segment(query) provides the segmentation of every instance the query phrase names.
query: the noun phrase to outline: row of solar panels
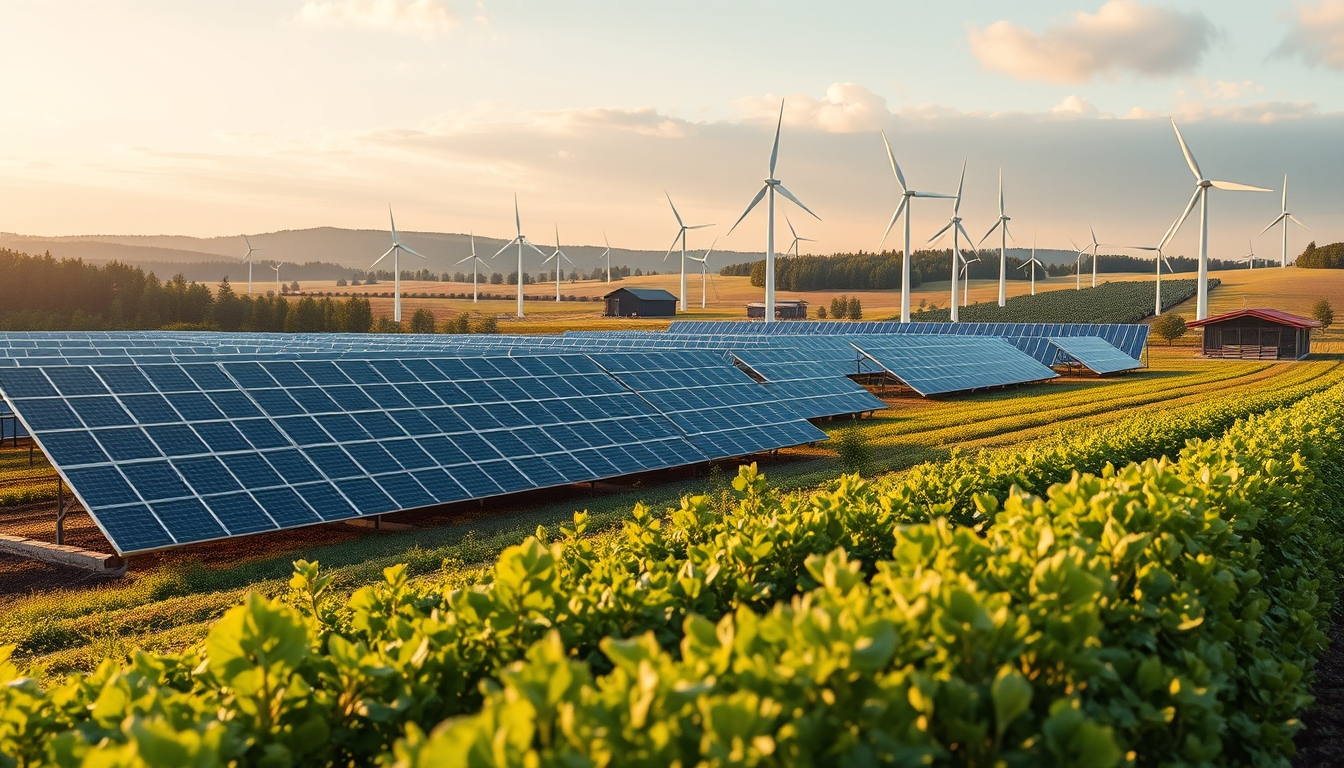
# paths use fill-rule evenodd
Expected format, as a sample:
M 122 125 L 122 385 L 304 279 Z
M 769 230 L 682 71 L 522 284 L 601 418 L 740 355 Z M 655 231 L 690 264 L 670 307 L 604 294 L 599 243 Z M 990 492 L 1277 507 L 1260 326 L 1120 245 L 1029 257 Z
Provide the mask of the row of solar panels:
M 787 387 L 762 386 L 712 352 L 677 351 L 664 353 L 547 354 L 520 356 L 423 357 L 280 360 L 264 357 L 218 362 L 35 366 L 0 369 L 0 390 L 120 554 L 607 478 L 778 449 L 827 439 L 793 407 Z

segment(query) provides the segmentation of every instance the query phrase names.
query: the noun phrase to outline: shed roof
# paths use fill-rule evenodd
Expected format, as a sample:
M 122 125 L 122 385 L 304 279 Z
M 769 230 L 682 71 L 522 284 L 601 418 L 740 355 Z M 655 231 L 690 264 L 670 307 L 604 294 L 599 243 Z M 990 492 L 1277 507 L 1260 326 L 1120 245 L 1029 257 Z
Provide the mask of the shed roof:
M 665 301 L 677 301 L 677 297 L 666 290 L 660 289 L 637 288 L 623 287 L 605 295 L 604 299 L 623 291 L 628 293 L 642 300 Z
M 1187 325 L 1191 327 L 1200 327 L 1241 317 L 1254 317 L 1271 322 L 1290 326 L 1301 329 L 1321 327 L 1321 323 L 1313 319 L 1305 318 L 1281 311 L 1269 308 L 1246 308 L 1199 320 L 1191 321 Z

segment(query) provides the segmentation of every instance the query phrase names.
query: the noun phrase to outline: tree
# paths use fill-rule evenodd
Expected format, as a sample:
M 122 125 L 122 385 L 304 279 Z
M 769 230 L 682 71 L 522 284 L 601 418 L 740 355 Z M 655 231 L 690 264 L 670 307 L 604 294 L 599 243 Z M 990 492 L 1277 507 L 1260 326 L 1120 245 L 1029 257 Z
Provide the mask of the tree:
M 847 317 L 848 309 L 848 300 L 847 296 L 842 295 L 832 299 L 830 303 L 830 313 L 833 319 L 842 320 Z
M 221 282 L 216 294 L 213 313 L 215 321 L 222 331 L 231 332 L 239 330 L 244 320 L 245 307 L 232 288 L 226 276 Z
M 347 301 L 347 310 L 345 314 L 345 326 L 342 330 L 349 333 L 368 333 L 372 331 L 373 323 L 373 318 L 370 301 L 366 298 L 352 297 Z
M 819 306 L 817 309 L 817 315 L 819 319 L 827 319 L 827 308 L 824 306 Z
M 484 334 L 494 334 L 498 333 L 497 319 L 493 316 L 486 316 L 481 318 L 478 322 L 474 324 L 471 330 L 473 333 Z
M 431 334 L 435 332 L 435 320 L 433 312 L 426 308 L 420 308 L 415 311 L 412 316 L 410 322 L 410 332 L 417 334 Z
M 847 315 L 850 320 L 858 320 L 862 319 L 862 309 L 860 299 L 857 295 L 850 298 L 848 302 Z
M 1169 345 L 1175 340 L 1184 336 L 1188 330 L 1184 317 L 1174 313 L 1167 313 L 1154 320 L 1150 327 L 1152 333 L 1167 341 Z
M 1312 310 L 1312 317 L 1321 323 L 1323 329 L 1329 328 L 1333 321 L 1333 309 L 1328 299 L 1323 298 L 1314 303 Z

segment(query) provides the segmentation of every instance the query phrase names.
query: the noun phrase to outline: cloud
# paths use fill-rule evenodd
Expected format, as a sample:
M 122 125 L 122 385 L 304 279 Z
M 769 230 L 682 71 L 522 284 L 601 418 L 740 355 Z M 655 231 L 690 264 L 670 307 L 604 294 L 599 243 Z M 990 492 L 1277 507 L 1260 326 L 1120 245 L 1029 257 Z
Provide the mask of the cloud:
M 878 130 L 892 114 L 887 107 L 886 100 L 858 83 L 845 82 L 832 84 L 821 99 L 804 94 L 792 94 L 785 99 L 784 121 L 786 125 L 831 133 L 848 133 Z M 740 98 L 734 104 L 739 117 L 746 121 L 768 121 L 772 123 L 778 118 L 780 97 L 771 95 Z
M 1157 111 L 1139 107 L 1133 108 L 1124 116 L 1128 119 L 1149 119 L 1160 118 L 1164 120 L 1169 116 L 1181 122 L 1196 122 L 1212 120 L 1234 123 L 1249 123 L 1270 124 L 1285 121 L 1319 117 L 1321 113 L 1317 104 L 1312 102 L 1263 101 L 1240 105 L 1218 105 L 1192 99 L 1178 101 L 1167 111 Z
M 1280 56 L 1299 56 L 1308 63 L 1334 69 L 1344 70 L 1344 0 L 1322 0 L 1316 5 L 1303 3 L 1296 6 L 1292 29 L 1273 53 Z
M 460 24 L 459 14 L 444 0 L 307 0 L 294 17 L 298 23 L 316 26 L 346 26 L 363 27 L 431 37 L 451 31 Z
M 1218 101 L 1232 101 L 1253 93 L 1262 93 L 1266 90 L 1264 86 L 1258 85 L 1251 81 L 1233 82 L 1218 80 L 1210 81 L 1202 78 L 1194 82 L 1194 86 L 1202 95 L 1204 99 Z
M 1126 71 L 1153 78 L 1191 70 L 1217 37 L 1212 23 L 1199 11 L 1184 13 L 1173 9 L 1144 6 L 1132 0 L 1109 0 L 1095 14 L 1075 13 L 1069 22 L 1051 24 L 1040 34 L 1002 20 L 982 29 L 969 29 L 968 40 L 973 54 L 986 69 L 1003 72 L 1017 79 L 1079 84 L 1098 76 L 1113 77 Z
M 1053 116 L 1064 119 L 1093 118 L 1099 116 L 1099 111 L 1093 104 L 1075 95 L 1070 95 L 1054 106 L 1050 111 Z

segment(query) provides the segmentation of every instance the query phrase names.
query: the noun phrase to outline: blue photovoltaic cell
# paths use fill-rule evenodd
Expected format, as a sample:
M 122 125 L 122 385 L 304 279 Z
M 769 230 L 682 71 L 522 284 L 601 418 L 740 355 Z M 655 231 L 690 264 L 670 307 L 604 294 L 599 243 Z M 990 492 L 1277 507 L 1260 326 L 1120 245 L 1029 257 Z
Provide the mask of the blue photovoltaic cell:
M 1108 374 L 1137 369 L 1142 366 L 1140 362 L 1126 354 L 1105 340 L 1096 337 L 1076 336 L 1053 338 L 1049 340 L 1068 356 L 1098 374 Z
M 884 339 L 872 336 L 858 340 L 859 349 L 892 375 L 920 394 L 926 396 L 1046 380 L 1058 375 L 1001 338 L 986 337 L 922 336 L 893 336 Z

